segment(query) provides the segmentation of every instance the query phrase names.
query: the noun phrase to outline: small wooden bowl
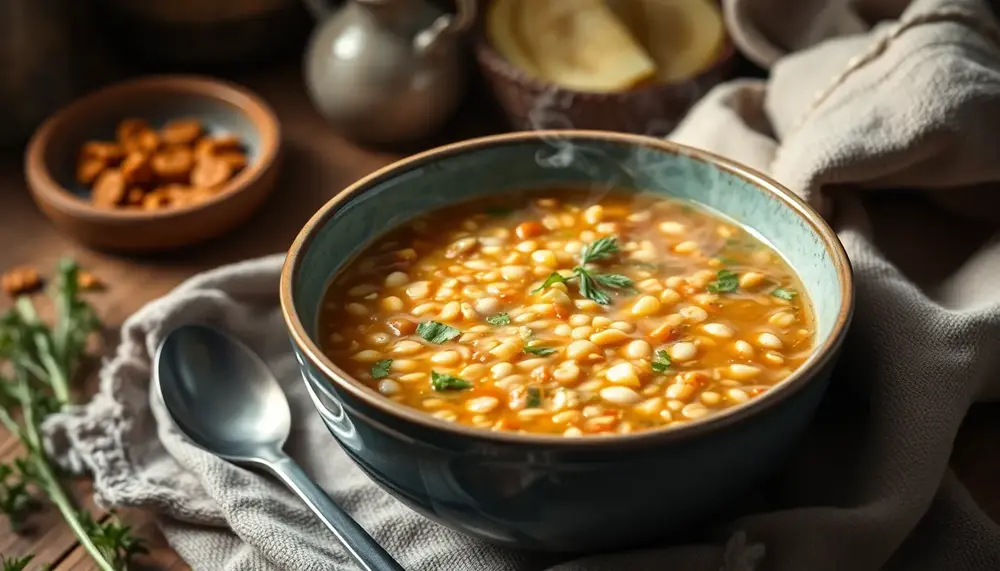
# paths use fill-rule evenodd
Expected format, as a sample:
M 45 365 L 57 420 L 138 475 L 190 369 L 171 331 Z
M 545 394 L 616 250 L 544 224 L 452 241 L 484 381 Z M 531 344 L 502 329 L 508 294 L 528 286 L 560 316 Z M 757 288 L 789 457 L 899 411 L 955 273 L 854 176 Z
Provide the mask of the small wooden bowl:
M 26 178 L 34 200 L 45 215 L 60 229 L 82 243 L 97 249 L 134 253 L 160 251 L 185 246 L 223 234 L 247 219 L 261 204 L 273 188 L 280 160 L 280 127 L 274 111 L 262 99 L 240 86 L 209 78 L 194 76 L 149 76 L 112 85 L 89 94 L 57 112 L 39 127 L 29 143 L 25 158 Z M 75 164 L 80 147 L 89 140 L 114 140 L 115 128 L 121 120 L 130 117 L 146 119 L 154 128 L 171 119 L 190 117 L 202 122 L 209 134 L 232 133 L 245 143 L 248 165 L 219 189 L 215 195 L 201 203 L 150 211 L 97 208 L 88 200 L 89 189 L 75 180 Z
M 494 48 L 486 32 L 486 20 L 489 10 L 488 0 L 480 10 L 475 37 L 475 53 L 479 66 L 512 127 L 519 130 L 558 129 L 574 129 L 612 131 L 663 137 L 674 128 L 693 105 L 713 87 L 730 76 L 734 65 L 735 50 L 727 34 L 714 61 L 698 75 L 679 83 L 657 83 L 622 92 L 601 93 L 580 91 L 559 86 L 531 76 L 510 62 Z

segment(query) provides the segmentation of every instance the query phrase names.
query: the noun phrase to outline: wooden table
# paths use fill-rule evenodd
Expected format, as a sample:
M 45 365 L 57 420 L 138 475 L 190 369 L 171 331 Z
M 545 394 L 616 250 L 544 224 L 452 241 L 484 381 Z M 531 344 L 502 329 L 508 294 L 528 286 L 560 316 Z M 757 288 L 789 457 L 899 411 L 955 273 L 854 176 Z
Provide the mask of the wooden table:
M 250 222 L 225 237 L 179 252 L 149 257 L 123 257 L 86 250 L 56 232 L 35 208 L 25 188 L 18 157 L 9 157 L 0 164 L 0 269 L 27 262 L 47 271 L 61 256 L 72 256 L 109 285 L 108 290 L 91 298 L 109 329 L 109 343 L 113 343 L 117 330 L 124 319 L 148 301 L 163 294 L 192 274 L 226 263 L 285 250 L 309 215 L 346 184 L 402 156 L 392 152 L 363 149 L 342 139 L 325 126 L 306 99 L 297 74 L 285 72 L 238 78 L 264 96 L 276 109 L 283 126 L 286 154 L 276 192 Z M 974 411 L 959 437 L 953 463 L 960 476 L 995 520 L 1000 520 L 1000 459 L 994 444 L 1000 437 L 1000 405 Z M 38 562 L 52 563 L 57 571 L 96 569 L 57 514 L 51 510 L 32 519 L 31 532 L 18 537 L 0 521 L 0 553 L 11 557 L 35 552 Z M 121 516 L 151 542 L 151 554 L 140 561 L 142 569 L 188 569 L 158 533 L 151 519 L 143 513 L 126 513 Z M 424 146 L 503 129 L 495 114 L 476 112 L 473 108 L 482 104 L 482 96 L 474 95 L 442 140 L 427 142 Z M 18 443 L 7 433 L 0 431 L 0 460 L 8 460 L 18 454 Z M 81 498 L 89 498 L 89 484 L 81 481 L 76 489 Z

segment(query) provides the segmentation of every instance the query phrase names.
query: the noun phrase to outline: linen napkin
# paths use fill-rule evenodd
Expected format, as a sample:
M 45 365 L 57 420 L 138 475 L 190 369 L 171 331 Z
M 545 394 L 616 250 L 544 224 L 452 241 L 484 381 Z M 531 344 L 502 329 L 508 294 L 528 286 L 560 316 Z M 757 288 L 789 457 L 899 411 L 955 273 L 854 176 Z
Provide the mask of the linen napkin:
M 570 560 L 492 547 L 439 526 L 409 511 L 362 475 L 338 448 L 310 407 L 281 323 L 276 295 L 281 255 L 245 262 L 197 276 L 144 308 L 124 323 L 121 343 L 102 371 L 101 390 L 89 404 L 53 417 L 47 426 L 52 453 L 68 466 L 93 473 L 97 498 L 103 504 L 153 510 L 168 541 L 195 570 L 356 569 L 345 553 L 297 500 L 274 481 L 229 465 L 192 446 L 177 434 L 150 388 L 150 358 L 165 331 L 186 322 L 207 322 L 234 332 L 263 355 L 288 392 L 296 422 L 287 450 L 408 569 L 434 571 L 813 571 L 922 570 L 981 571 L 1000 569 L 1000 528 L 981 511 L 947 467 L 952 442 L 970 403 L 1000 396 L 1000 287 L 1000 240 L 986 239 L 970 254 L 954 240 L 985 214 L 998 195 L 1000 112 L 1000 55 L 993 13 L 979 0 L 935 0 L 863 2 L 857 5 L 819 0 L 730 0 L 724 3 L 727 24 L 740 49 L 773 70 L 769 80 L 726 83 L 706 95 L 671 138 L 712 150 L 766 171 L 821 208 L 837 229 L 851 257 L 857 280 L 857 312 L 828 396 L 796 455 L 766 489 L 767 506 L 702 535 L 701 541 Z M 935 203 L 934 216 L 916 217 L 927 196 Z M 870 28 L 871 18 L 892 18 Z

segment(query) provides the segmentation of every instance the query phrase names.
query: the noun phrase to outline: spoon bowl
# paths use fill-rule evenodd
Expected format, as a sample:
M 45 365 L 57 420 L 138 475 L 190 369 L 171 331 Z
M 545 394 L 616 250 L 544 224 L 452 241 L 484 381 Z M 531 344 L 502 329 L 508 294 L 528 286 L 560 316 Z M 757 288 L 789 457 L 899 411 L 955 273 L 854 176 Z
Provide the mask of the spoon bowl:
M 365 571 L 403 571 L 402 567 L 355 521 L 341 508 L 282 450 L 291 428 L 291 414 L 287 399 L 278 382 L 264 361 L 247 346 L 226 333 L 204 325 L 184 325 L 168 333 L 157 350 L 154 365 L 154 374 L 161 397 L 174 423 L 194 444 L 232 463 L 267 469 L 297 495 L 337 538 Z
M 188 325 L 171 332 L 160 346 L 157 357 L 157 371 L 162 397 L 178 427 L 197 444 L 225 458 L 252 458 L 283 447 L 290 431 L 291 417 L 289 405 L 277 380 L 262 359 L 241 342 L 212 328 L 201 325 Z

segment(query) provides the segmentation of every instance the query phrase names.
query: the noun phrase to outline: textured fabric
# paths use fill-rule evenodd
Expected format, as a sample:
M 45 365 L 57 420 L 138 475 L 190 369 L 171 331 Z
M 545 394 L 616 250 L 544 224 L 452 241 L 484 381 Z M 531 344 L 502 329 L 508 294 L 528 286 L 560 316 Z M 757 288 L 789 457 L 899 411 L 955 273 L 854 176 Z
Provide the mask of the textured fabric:
M 997 215 L 997 189 L 990 184 L 1000 178 L 996 139 L 1000 129 L 1000 61 L 993 16 L 983 3 L 972 0 L 920 0 L 909 5 L 891 0 L 860 2 L 861 15 L 844 3 L 815 0 L 731 0 L 725 3 L 727 22 L 741 50 L 773 70 L 768 81 L 734 81 L 710 92 L 671 137 L 678 141 L 713 150 L 768 172 L 816 205 L 834 224 L 850 255 L 857 277 L 857 314 L 826 400 L 794 458 L 764 491 L 765 505 L 720 529 L 707 531 L 700 544 L 603 555 L 569 562 L 487 546 L 425 520 L 390 498 L 359 472 L 335 445 L 305 397 L 276 305 L 280 256 L 247 262 L 198 276 L 141 310 L 124 324 L 121 344 L 103 369 L 101 390 L 91 403 L 53 418 L 48 427 L 51 451 L 69 467 L 94 473 L 97 498 L 105 505 L 138 507 L 155 512 L 171 545 L 197 570 L 354 569 L 344 552 L 298 501 L 275 482 L 227 464 L 191 446 L 176 434 L 150 387 L 150 357 L 165 330 L 189 321 L 209 322 L 234 332 L 263 354 L 288 391 L 296 422 L 287 450 L 408 569 L 438 571 L 633 571 L 654 570 L 729 571 L 922 570 L 983 571 L 1000 569 L 1000 532 L 947 469 L 952 442 L 970 403 L 1000 396 L 1000 242 L 988 238 L 968 247 L 969 228 Z M 868 29 L 871 18 L 893 18 Z

